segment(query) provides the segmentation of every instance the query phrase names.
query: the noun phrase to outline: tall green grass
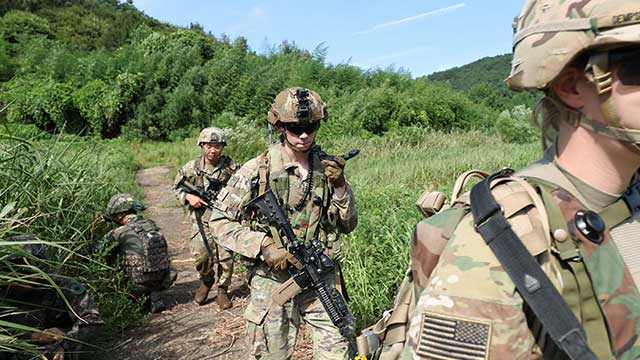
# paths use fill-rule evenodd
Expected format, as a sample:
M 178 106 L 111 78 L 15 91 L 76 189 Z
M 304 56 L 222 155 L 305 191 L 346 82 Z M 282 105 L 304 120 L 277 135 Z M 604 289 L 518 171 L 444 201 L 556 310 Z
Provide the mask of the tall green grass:
M 352 147 L 361 149 L 360 155 L 347 163 L 345 171 L 354 189 L 359 216 L 359 224 L 354 232 L 343 238 L 346 249 L 344 266 L 347 285 L 352 299 L 350 305 L 361 326 L 368 326 L 380 317 L 385 309 L 390 307 L 408 264 L 410 238 L 414 227 L 422 217 L 414 204 L 424 190 L 450 192 L 458 175 L 473 168 L 493 172 L 505 166 L 519 168 L 536 159 L 539 152 L 539 144 L 511 144 L 502 142 L 499 138 L 479 132 L 443 133 L 412 129 L 381 138 L 367 139 L 344 139 L 326 144 L 336 152 L 341 153 Z
M 113 269 L 99 262 L 92 252 L 96 242 L 109 229 L 102 221 L 100 216 L 110 196 L 117 192 L 141 193 L 141 189 L 135 182 L 135 172 L 137 165 L 127 144 L 120 142 L 100 142 L 72 137 L 54 137 L 48 140 L 26 139 L 13 133 L 9 127 L 0 128 L 0 241 L 0 277 L 16 281 L 21 280 L 7 270 L 11 259 L 20 249 L 5 240 L 14 235 L 30 234 L 47 244 L 51 259 L 42 270 L 47 273 L 57 273 L 76 278 L 87 286 L 97 302 L 106 323 L 106 333 L 118 333 L 131 323 L 141 318 L 140 307 L 129 300 L 124 282 L 113 276 Z M 28 350 L 28 345 L 15 338 L 20 332 L 18 325 L 3 324 L 0 336 L 0 348 Z M 0 312 L 0 320 L 17 310 L 3 303 Z

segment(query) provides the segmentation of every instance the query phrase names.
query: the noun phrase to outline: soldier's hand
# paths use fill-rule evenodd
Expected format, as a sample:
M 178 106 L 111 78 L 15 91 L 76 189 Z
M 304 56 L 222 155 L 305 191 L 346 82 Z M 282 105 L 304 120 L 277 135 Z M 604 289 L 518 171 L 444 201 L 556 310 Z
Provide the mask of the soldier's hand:
M 339 156 L 332 160 L 322 160 L 321 162 L 325 169 L 325 175 L 334 188 L 339 188 L 345 185 L 344 169 L 346 162 L 346 160 Z
M 62 347 L 58 347 L 54 352 L 54 357 L 53 355 L 52 360 L 64 360 L 64 348 Z
M 289 262 L 300 269 L 301 265 L 290 252 L 283 248 L 280 248 L 277 246 L 272 238 L 268 237 L 263 242 L 261 249 L 262 257 L 266 264 L 270 267 L 277 271 L 286 270 Z
M 64 338 L 65 334 L 63 331 L 58 328 L 54 327 L 46 329 L 42 332 L 35 332 L 31 334 L 31 340 L 36 343 L 41 344 L 51 344 L 60 341 Z
M 191 207 L 195 208 L 199 208 L 207 205 L 207 203 L 199 197 L 195 195 L 189 194 L 185 194 L 185 198 Z

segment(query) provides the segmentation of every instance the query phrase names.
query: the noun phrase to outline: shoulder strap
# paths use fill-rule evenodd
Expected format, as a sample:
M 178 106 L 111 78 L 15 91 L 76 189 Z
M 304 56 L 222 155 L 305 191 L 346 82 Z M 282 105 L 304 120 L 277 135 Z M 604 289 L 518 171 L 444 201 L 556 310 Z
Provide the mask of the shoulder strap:
M 514 232 L 491 192 L 490 183 L 495 179 L 511 176 L 513 170 L 507 169 L 492 175 L 474 186 L 471 192 L 471 209 L 476 229 L 496 256 L 515 285 L 519 293 L 558 347 L 563 350 L 570 359 L 580 359 L 597 360 L 596 356 L 588 346 L 584 329 L 573 313 L 537 262 Z
M 258 196 L 262 195 L 266 192 L 268 183 L 268 172 L 269 164 L 268 151 L 261 155 L 259 160 L 258 175 Z

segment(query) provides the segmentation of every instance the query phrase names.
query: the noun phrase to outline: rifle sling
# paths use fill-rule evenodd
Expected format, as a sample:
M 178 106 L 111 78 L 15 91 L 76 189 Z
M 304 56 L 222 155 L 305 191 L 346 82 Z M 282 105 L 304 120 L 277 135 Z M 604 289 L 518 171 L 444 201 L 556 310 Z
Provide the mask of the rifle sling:
M 597 360 L 596 356 L 588 346 L 584 329 L 560 294 L 553 285 L 536 260 L 529 252 L 513 230 L 504 215 L 500 206 L 492 195 L 490 185 L 493 180 L 502 177 L 510 176 L 510 172 L 504 171 L 492 175 L 474 186 L 471 192 L 471 208 L 476 229 L 493 252 L 515 285 L 522 298 L 531 309 L 545 330 L 557 345 L 572 360 L 580 359 Z
M 202 215 L 206 209 L 201 207 L 201 208 L 194 209 L 195 216 L 198 229 L 207 252 L 209 256 L 212 261 L 216 259 L 216 257 L 214 254 L 213 250 L 211 248 L 206 235 L 202 221 Z

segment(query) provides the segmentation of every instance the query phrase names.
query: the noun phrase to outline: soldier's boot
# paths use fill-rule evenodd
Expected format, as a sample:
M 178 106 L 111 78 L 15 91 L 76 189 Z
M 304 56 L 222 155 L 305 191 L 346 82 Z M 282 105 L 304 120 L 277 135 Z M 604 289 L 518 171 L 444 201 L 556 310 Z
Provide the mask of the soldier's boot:
M 199 305 L 201 306 L 205 304 L 210 290 L 212 286 L 213 285 L 206 281 L 203 281 L 200 286 L 196 291 L 194 295 L 194 302 Z
M 150 312 L 153 313 L 159 313 L 165 310 L 166 310 L 166 306 L 164 302 L 161 297 L 159 292 L 152 292 L 149 296 L 150 308 Z
M 221 310 L 223 310 L 228 309 L 232 307 L 232 303 L 228 296 L 226 287 L 219 287 L 216 299 L 216 302 Z

